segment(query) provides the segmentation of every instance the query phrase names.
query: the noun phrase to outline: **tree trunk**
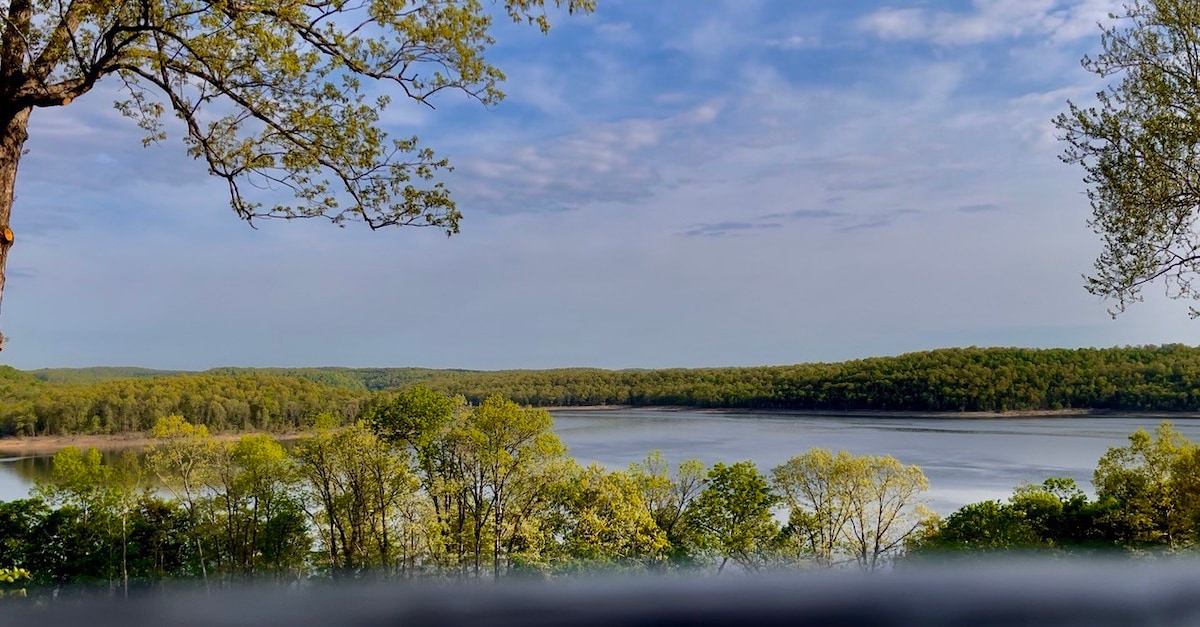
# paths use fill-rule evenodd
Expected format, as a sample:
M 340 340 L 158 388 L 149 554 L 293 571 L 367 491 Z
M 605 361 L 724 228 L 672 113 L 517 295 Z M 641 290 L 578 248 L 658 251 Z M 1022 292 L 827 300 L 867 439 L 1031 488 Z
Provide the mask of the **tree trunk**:
M 15 187 L 18 165 L 28 136 L 27 127 L 31 109 L 25 108 L 20 110 L 0 112 L 0 302 L 2 302 L 8 252 L 12 245 L 10 223 L 11 210 L 15 197 Z M 5 338 L 0 331 L 0 350 L 2 350 Z

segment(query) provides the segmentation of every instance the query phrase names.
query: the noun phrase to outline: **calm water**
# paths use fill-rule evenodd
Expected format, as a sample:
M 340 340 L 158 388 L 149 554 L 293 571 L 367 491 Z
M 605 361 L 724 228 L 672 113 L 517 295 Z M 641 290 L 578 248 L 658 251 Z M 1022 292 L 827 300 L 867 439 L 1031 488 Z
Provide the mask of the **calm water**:
M 1014 486 L 1055 476 L 1071 476 L 1087 489 L 1096 461 L 1110 446 L 1125 445 L 1127 436 L 1138 428 L 1152 430 L 1162 421 L 1157 418 L 1120 417 L 985 419 L 849 417 L 649 410 L 555 411 L 555 430 L 582 465 L 594 462 L 618 469 L 642 459 L 651 449 L 660 449 L 672 464 L 691 457 L 707 463 L 753 460 L 763 472 L 810 448 L 844 449 L 856 454 L 890 454 L 906 464 L 921 465 L 930 481 L 929 506 L 944 514 L 972 501 L 1007 497 Z M 25 497 L 35 478 L 48 473 L 48 458 L 0 459 L 0 500 Z M 1194 441 L 1200 442 L 1200 419 L 1176 419 L 1174 427 Z
M 929 505 L 944 515 L 966 503 L 993 498 L 1006 498 L 1015 486 L 1028 482 L 1038 483 L 1051 476 L 1070 476 L 1087 490 L 1097 460 L 1111 446 L 1125 445 L 1129 434 L 1140 428 L 1152 431 L 1163 421 L 1158 418 L 1108 417 L 1003 418 L 994 419 L 843 417 L 647 410 L 555 411 L 556 431 L 581 463 L 597 462 L 617 469 L 644 458 L 646 451 L 659 448 L 671 463 L 694 456 L 706 463 L 753 460 L 763 472 L 814 446 L 859 454 L 889 454 L 904 463 L 922 466 L 930 482 Z M 1200 419 L 1175 419 L 1175 428 L 1192 440 L 1200 443 Z

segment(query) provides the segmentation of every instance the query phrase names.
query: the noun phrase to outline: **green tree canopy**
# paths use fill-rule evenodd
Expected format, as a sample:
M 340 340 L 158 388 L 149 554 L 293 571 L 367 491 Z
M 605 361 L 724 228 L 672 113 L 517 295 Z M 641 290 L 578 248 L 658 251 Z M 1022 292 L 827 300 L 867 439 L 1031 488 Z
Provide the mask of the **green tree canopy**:
M 9 226 L 17 172 L 33 108 L 66 106 L 109 78 L 119 81 L 126 95 L 116 106 L 144 130 L 147 145 L 167 137 L 163 117 L 168 111 L 182 122 L 189 154 L 228 185 L 232 208 L 243 218 L 325 218 L 336 224 L 358 220 L 373 229 L 416 224 L 456 233 L 460 214 L 437 175 L 450 164 L 412 137 L 393 139 L 379 126 L 380 114 L 397 94 L 427 106 L 436 93 L 454 89 L 486 105 L 500 101 L 503 73 L 485 59 L 493 19 L 482 0 L 302 0 L 147 0 L 136 2 L 105 0 L 7 0 L 0 3 L 0 259 L 0 296 L 4 285 L 4 269 L 13 238 Z M 497 0 L 508 17 L 548 30 L 547 5 L 564 7 L 571 13 L 592 11 L 594 0 Z M 294 198 L 249 198 L 242 193 L 246 187 L 280 189 Z M 365 84 L 381 82 L 388 92 L 373 97 Z
M 1200 5 L 1191 0 L 1134 0 L 1126 4 L 1119 21 L 1101 34 L 1101 54 L 1083 59 L 1084 68 L 1100 77 L 1117 79 L 1098 94 L 1095 107 L 1069 103 L 1069 109 L 1054 120 L 1067 146 L 1063 160 L 1083 166 L 1093 213 L 1092 226 L 1105 242 L 1087 286 L 1091 292 L 1116 301 L 1114 315 L 1140 299 L 1143 286 L 1162 280 L 1172 298 L 1200 299 L 1200 286 L 1193 284 L 1200 265 L 1200 237 L 1194 227 L 1200 200 L 1200 24 Z
M 1098 462 L 1093 479 L 1099 500 L 1112 500 L 1118 505 L 1110 515 L 1111 521 L 1122 533 L 1124 543 L 1135 545 L 1160 544 L 1172 549 L 1193 544 L 1197 517 L 1194 473 L 1196 469 L 1197 446 L 1164 422 L 1152 435 L 1140 429 L 1129 436 L 1129 445 L 1122 447 L 1111 447 Z
M 796 456 L 772 470 L 773 486 L 790 510 L 787 531 L 820 566 L 832 566 L 840 559 L 852 559 L 867 571 L 878 568 L 903 549 L 931 516 L 923 505 L 923 493 L 930 487 L 923 471 L 915 465 L 905 465 L 890 456 L 854 456 L 843 450 L 836 454 L 815 447 L 802 455 Z
M 743 569 L 752 572 L 760 570 L 768 561 L 773 544 L 779 534 L 779 525 L 773 518 L 772 509 L 779 499 L 771 490 L 767 480 L 751 461 L 742 461 L 729 466 L 719 462 L 709 469 L 703 490 L 693 499 L 685 513 L 689 525 L 697 531 L 695 539 L 699 549 L 709 552 L 719 560 L 718 573 L 722 572 L 731 560 Z

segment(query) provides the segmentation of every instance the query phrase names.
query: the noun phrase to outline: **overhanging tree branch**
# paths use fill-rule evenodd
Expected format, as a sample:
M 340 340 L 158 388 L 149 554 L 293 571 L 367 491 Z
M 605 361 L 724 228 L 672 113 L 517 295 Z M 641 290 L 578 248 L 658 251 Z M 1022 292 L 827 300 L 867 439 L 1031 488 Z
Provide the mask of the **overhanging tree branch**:
M 7 227 L 15 193 L 16 175 L 31 109 L 68 105 L 111 75 L 120 77 L 129 96 L 116 107 L 147 132 L 145 143 L 166 139 L 162 115 L 169 110 L 182 122 L 189 154 L 203 160 L 210 173 L 227 182 L 230 206 L 240 218 L 324 218 L 337 225 L 356 220 L 375 230 L 391 226 L 430 226 L 456 234 L 461 214 L 439 177 L 450 170 L 449 162 L 413 138 L 393 139 L 379 125 L 381 111 L 392 103 L 385 94 L 368 101 L 364 82 L 396 87 L 412 102 L 432 107 L 431 96 L 453 88 L 486 105 L 500 101 L 503 73 L 483 57 L 493 41 L 489 33 L 493 17 L 475 0 L 12 0 L 0 18 L 0 227 Z M 574 13 L 592 11 L 595 0 L 495 0 L 494 5 L 509 17 L 547 28 L 546 3 Z M 0 245 L 0 296 L 3 291 L 8 244 Z M 263 193 L 253 200 L 243 195 L 242 182 Z

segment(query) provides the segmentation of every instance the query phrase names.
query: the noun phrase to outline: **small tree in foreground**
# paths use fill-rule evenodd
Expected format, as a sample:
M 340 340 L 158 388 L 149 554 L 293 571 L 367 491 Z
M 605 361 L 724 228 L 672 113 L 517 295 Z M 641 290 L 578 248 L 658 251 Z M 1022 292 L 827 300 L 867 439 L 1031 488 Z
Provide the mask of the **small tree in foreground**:
M 874 570 L 888 562 L 922 529 L 933 515 L 923 504 L 923 494 L 928 488 L 928 482 L 922 470 L 914 465 L 905 465 L 890 456 L 854 456 L 844 451 L 834 454 L 822 449 L 813 449 L 773 469 L 774 486 L 790 509 L 788 526 L 785 530 L 819 565 L 831 566 L 844 560 L 854 561 L 865 570 Z
M 768 564 L 779 530 L 779 524 L 774 520 L 772 509 L 777 501 L 766 479 L 751 461 L 742 461 L 729 466 L 718 462 L 708 472 L 704 488 L 690 504 L 684 515 L 688 524 L 695 532 L 694 540 L 698 548 L 719 560 L 717 572 L 721 574 L 731 560 L 746 571 L 757 572 Z

